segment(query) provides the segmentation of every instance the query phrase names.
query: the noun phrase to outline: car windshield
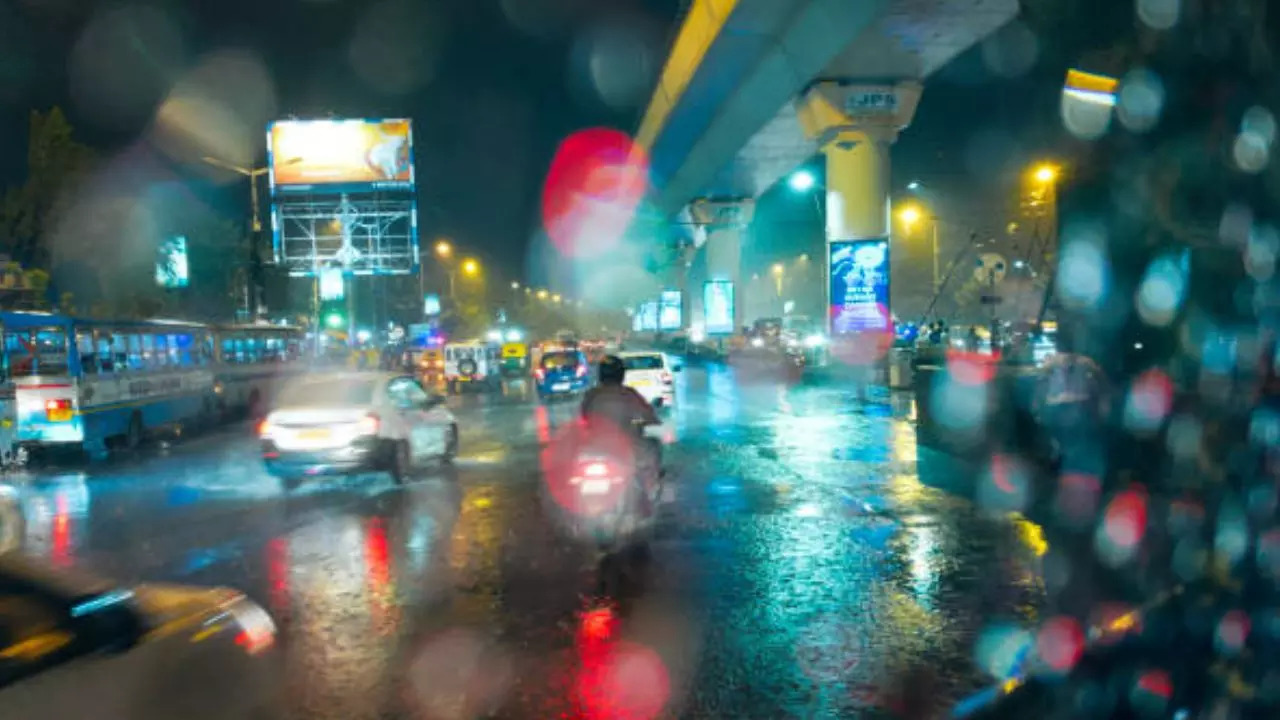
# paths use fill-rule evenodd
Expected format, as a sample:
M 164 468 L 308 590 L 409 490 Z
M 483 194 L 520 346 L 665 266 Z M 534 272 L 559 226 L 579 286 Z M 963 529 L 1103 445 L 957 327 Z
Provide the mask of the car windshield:
M 127 582 L 224 585 L 265 606 L 279 634 L 281 681 L 236 682 L 254 632 L 223 654 L 241 614 L 229 605 L 190 642 L 169 633 L 146 683 L 131 682 L 128 658 L 80 659 L 126 622 L 55 623 L 31 636 L 7 619 L 33 599 L 0 595 L 1 717 L 89 717 L 124 706 L 162 718 L 229 720 L 265 707 L 286 718 L 593 718 L 1097 717 L 1280 718 L 1280 0 L 0 0 L 0 483 L 22 494 L 22 549 L 55 568 L 108 569 Z M 46 701 L 9 681 L 47 668 L 67 680 Z M 606 462 L 571 462 L 582 429 L 599 430 Z M 249 703 L 250 685 L 275 685 L 279 703 Z M 185 658 L 220 672 L 202 683 Z M 138 608 L 174 610 L 138 592 Z
M 626 356 L 622 358 L 625 369 L 630 370 L 655 370 L 664 368 L 663 356 L 655 354 L 653 355 L 644 355 Z
M 580 359 L 577 353 L 569 352 L 552 352 L 544 355 L 541 360 L 541 367 L 548 370 L 554 370 L 569 367 L 574 367 L 579 364 Z
M 327 379 L 309 379 L 291 384 L 282 391 L 277 399 L 277 406 L 282 408 L 367 406 L 372 404 L 375 385 L 375 381 L 368 379 L 346 378 L 339 377 Z

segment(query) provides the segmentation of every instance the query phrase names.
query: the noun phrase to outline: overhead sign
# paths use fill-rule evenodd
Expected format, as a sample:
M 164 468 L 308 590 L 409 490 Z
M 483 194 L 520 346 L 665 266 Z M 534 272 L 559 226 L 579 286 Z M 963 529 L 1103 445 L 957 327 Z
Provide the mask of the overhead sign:
M 889 253 L 887 240 L 833 242 L 829 244 L 830 252 L 829 258 L 830 296 L 829 315 L 832 335 L 848 335 L 863 332 L 884 332 L 891 329 L 891 318 L 889 306 Z
M 156 284 L 164 288 L 180 288 L 187 287 L 189 283 L 189 263 L 187 247 L 187 241 L 185 236 L 171 236 L 161 241 L 157 251 L 155 271 Z
M 891 90 L 872 90 L 854 91 L 847 96 L 845 103 L 845 108 L 848 113 L 857 115 L 876 114 L 892 114 L 898 111 L 898 100 L 896 92 Z
M 712 280 L 704 283 L 703 292 L 704 328 L 706 335 L 726 335 L 733 334 L 736 328 L 735 311 L 734 284 L 727 280 Z
M 424 314 L 430 316 L 439 315 L 441 312 L 441 304 L 440 297 L 436 294 L 426 294 L 424 297 Z
M 670 331 L 679 330 L 683 325 L 682 304 L 683 293 L 678 290 L 665 290 L 660 294 L 658 328 L 662 331 Z
M 406 119 L 365 120 L 325 119 L 321 120 L 282 120 L 270 124 L 267 143 L 272 192 L 327 192 L 411 189 L 414 183 L 411 122 Z

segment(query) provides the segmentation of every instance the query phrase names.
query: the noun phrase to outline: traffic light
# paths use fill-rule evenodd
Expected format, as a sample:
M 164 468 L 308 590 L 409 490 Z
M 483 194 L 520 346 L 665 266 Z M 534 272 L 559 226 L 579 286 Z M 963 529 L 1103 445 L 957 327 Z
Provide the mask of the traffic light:
M 339 329 L 345 326 L 346 322 L 345 318 L 342 313 L 336 310 L 331 310 L 324 316 L 324 323 L 326 327 L 333 329 Z

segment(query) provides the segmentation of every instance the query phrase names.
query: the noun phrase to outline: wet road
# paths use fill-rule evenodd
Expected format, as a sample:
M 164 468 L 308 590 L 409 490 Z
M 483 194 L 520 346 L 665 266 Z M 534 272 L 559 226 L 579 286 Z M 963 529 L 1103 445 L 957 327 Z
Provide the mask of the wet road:
M 456 466 L 431 469 L 403 488 L 382 476 L 318 480 L 288 495 L 260 468 L 249 427 L 233 427 L 133 458 L 68 469 L 47 468 L 16 477 L 28 519 L 27 551 L 59 565 L 77 565 L 126 581 L 171 581 L 240 587 L 270 610 L 280 623 L 288 704 L 297 718 L 740 718 L 854 717 L 873 707 L 894 716 L 924 717 L 991 679 L 974 658 L 976 636 L 995 622 L 1030 622 L 1043 594 L 1038 568 L 1045 547 L 1035 525 L 979 512 L 968 502 L 926 484 L 967 483 L 941 456 L 917 448 L 906 398 L 885 398 L 865 405 L 837 386 L 783 384 L 739 377 L 729 368 L 690 369 L 678 376 L 677 405 L 667 417 L 679 440 L 665 450 L 670 477 L 652 561 L 632 593 L 613 599 L 614 615 L 593 611 L 594 574 L 587 554 L 561 541 L 539 509 L 539 449 L 574 412 L 574 406 L 472 397 L 451 400 L 464 433 Z

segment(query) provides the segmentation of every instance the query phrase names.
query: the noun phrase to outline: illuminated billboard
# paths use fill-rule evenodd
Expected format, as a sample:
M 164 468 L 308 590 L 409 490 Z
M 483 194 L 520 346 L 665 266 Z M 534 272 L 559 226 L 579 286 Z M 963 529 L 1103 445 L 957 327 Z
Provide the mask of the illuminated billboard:
M 165 288 L 183 288 L 189 285 L 189 263 L 187 245 L 187 239 L 183 236 L 170 236 L 162 241 L 158 247 L 155 268 L 155 279 L 158 286 Z
M 659 304 L 658 330 L 669 331 L 679 330 L 682 326 L 682 292 L 677 290 L 665 290 L 661 294 Z
M 707 335 L 720 335 L 733 334 L 735 330 L 735 309 L 734 286 L 732 282 L 727 280 L 716 280 L 704 282 L 703 295 L 704 321 L 704 330 Z
M 889 307 L 889 259 L 888 242 L 883 240 L 829 242 L 829 259 L 830 295 L 829 316 L 832 335 L 846 335 L 863 332 L 883 332 L 891 329 L 891 319 Z
M 319 273 L 319 294 L 322 301 L 345 299 L 345 283 L 342 268 L 320 268 Z
M 641 305 L 638 315 L 640 319 L 639 324 L 639 330 L 642 332 L 655 332 L 658 330 L 659 312 L 659 303 L 656 301 L 650 301 Z
M 324 119 L 320 120 L 283 120 L 272 123 L 268 130 L 268 153 L 272 191 L 310 193 L 412 189 L 414 182 L 411 122 L 405 119 L 361 120 Z

